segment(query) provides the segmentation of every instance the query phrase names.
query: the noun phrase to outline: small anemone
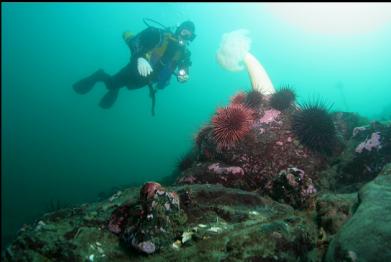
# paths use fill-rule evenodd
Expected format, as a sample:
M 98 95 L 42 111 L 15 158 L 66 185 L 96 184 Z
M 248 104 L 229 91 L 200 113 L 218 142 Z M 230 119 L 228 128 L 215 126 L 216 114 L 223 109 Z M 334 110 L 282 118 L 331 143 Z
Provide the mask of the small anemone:
M 283 86 L 275 93 L 271 96 L 270 101 L 270 106 L 273 108 L 281 111 L 286 109 L 295 101 L 296 97 L 296 95 L 293 89 L 288 86 Z
M 331 154 L 336 143 L 336 130 L 331 116 L 329 112 L 331 106 L 327 106 L 326 103 L 319 100 L 306 103 L 301 105 L 299 110 L 292 115 L 292 130 L 302 144 L 312 150 L 320 153 Z

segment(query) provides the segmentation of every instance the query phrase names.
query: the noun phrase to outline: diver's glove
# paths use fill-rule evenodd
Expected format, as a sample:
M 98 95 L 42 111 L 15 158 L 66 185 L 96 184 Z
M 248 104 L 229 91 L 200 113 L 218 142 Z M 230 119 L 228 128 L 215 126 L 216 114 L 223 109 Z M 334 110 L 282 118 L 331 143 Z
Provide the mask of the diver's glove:
M 181 83 L 183 83 L 187 81 L 188 81 L 189 77 L 189 76 L 185 70 L 183 69 L 179 70 L 179 71 L 177 75 L 177 81 Z
M 145 58 L 141 57 L 137 59 L 137 68 L 140 75 L 144 77 L 148 76 L 153 70 L 151 66 L 147 60 Z

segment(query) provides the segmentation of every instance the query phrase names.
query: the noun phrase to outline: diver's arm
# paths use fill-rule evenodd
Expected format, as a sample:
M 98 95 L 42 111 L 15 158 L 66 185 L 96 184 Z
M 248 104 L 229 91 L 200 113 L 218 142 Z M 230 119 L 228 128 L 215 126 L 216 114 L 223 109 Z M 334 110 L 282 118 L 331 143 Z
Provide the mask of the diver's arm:
M 183 59 L 179 62 L 178 66 L 178 70 L 176 74 L 177 76 L 177 81 L 181 83 L 182 83 L 186 82 L 189 78 L 189 69 L 192 63 L 190 59 L 191 55 L 190 51 L 186 50 L 185 49 L 185 54 Z
M 148 28 L 144 30 L 137 35 L 131 38 L 127 41 L 125 40 L 129 47 L 134 58 L 146 57 L 146 54 L 152 50 L 153 48 L 159 44 L 161 36 L 161 32 L 159 29 L 152 27 L 148 27 Z
M 137 60 L 137 67 L 138 71 L 141 76 L 146 77 L 152 73 L 153 69 L 149 63 L 147 56 L 147 53 L 157 46 L 161 40 L 161 30 L 152 27 L 148 27 L 148 28 L 138 34 L 127 41 L 127 43 L 131 51 L 132 56 L 131 59 L 133 60 Z

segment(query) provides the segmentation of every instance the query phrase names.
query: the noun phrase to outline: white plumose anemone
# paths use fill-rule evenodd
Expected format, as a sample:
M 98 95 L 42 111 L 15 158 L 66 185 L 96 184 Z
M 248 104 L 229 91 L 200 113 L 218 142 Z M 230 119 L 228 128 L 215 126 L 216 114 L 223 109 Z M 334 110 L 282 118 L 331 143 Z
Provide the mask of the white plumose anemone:
M 224 68 L 230 71 L 240 71 L 244 69 L 243 63 L 244 63 L 248 72 L 252 85 L 253 90 L 260 91 L 262 94 L 267 95 L 275 93 L 275 90 L 271 81 L 266 71 L 259 61 L 249 52 L 251 45 L 251 40 L 248 36 L 248 30 L 240 29 L 227 33 L 223 34 L 219 49 L 217 51 L 216 58 L 219 64 Z

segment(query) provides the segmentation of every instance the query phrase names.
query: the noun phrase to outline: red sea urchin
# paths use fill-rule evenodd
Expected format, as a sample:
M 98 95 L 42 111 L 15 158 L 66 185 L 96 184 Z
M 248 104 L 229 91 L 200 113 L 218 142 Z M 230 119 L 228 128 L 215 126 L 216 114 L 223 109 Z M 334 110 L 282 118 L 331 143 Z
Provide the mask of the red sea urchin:
M 247 134 L 250 130 L 254 112 L 252 110 L 241 104 L 233 104 L 229 106 L 221 109 L 218 109 L 216 115 L 212 118 L 213 128 L 213 136 L 216 142 L 219 149 L 225 148 L 229 148 L 233 146 Z
M 246 94 L 244 92 L 240 92 L 236 94 L 231 98 L 231 104 L 240 104 L 244 102 L 246 98 Z

